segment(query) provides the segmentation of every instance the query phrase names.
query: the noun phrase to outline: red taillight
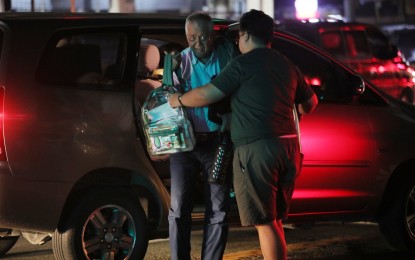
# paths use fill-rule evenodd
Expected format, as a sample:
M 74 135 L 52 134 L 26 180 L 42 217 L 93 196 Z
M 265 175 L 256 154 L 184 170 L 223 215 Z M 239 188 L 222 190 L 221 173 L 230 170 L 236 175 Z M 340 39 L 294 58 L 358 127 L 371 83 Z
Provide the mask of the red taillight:
M 5 149 L 4 138 L 4 104 L 5 94 L 5 90 L 4 86 L 1 86 L 0 89 L 0 161 L 7 161 L 6 153 Z

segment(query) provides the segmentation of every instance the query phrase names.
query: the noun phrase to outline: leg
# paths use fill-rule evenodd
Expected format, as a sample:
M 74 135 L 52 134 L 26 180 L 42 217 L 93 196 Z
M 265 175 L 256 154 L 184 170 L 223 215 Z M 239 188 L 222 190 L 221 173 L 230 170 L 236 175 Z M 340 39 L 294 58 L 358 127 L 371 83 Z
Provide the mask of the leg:
M 169 237 L 172 260 L 185 260 L 190 259 L 191 243 L 190 245 L 191 225 L 191 212 L 193 208 L 193 199 L 195 180 L 198 170 L 197 164 L 194 159 L 191 153 L 179 153 L 170 155 L 171 183 L 171 206 L 168 217 L 169 223 Z
M 257 225 L 255 226 L 258 232 L 259 240 L 262 253 L 265 260 L 274 260 L 272 259 L 285 260 L 287 257 L 287 251 L 285 238 L 281 220 L 274 220 L 274 221 L 261 225 Z
M 243 146 L 237 147 L 233 164 L 234 170 L 234 184 L 242 226 L 248 226 L 253 225 L 257 228 L 261 249 L 265 260 L 274 260 L 276 259 L 285 260 L 287 256 L 286 244 L 281 219 L 277 214 L 286 215 L 286 200 L 280 200 L 278 195 L 280 188 L 280 174 L 285 166 L 285 154 L 282 143 L 278 140 L 262 140 Z M 278 212 L 277 207 L 284 207 L 283 212 Z
M 229 227 L 226 218 L 230 203 L 229 192 L 231 177 L 228 178 L 226 183 L 222 185 L 208 182 L 208 174 L 212 167 L 217 145 L 211 145 L 216 143 L 218 140 L 208 140 L 206 146 L 199 144 L 203 147 L 198 155 L 203 167 L 203 176 L 204 198 L 205 209 L 204 234 L 202 248 L 202 260 L 218 260 L 222 259 L 226 245 Z
M 222 259 L 226 245 L 229 227 L 226 218 L 229 205 L 229 185 L 211 184 L 205 181 L 205 190 L 208 189 L 205 193 L 205 203 L 206 207 L 205 212 L 204 235 L 202 250 L 202 259 L 210 260 L 218 260 Z

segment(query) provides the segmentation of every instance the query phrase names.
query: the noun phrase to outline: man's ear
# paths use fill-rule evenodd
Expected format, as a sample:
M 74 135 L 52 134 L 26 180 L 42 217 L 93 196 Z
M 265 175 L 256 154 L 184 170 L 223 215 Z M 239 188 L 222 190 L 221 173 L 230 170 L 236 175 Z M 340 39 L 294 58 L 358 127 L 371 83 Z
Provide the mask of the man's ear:
M 251 34 L 247 33 L 245 33 L 243 37 L 245 37 L 245 42 L 248 42 L 249 40 L 253 40 Z

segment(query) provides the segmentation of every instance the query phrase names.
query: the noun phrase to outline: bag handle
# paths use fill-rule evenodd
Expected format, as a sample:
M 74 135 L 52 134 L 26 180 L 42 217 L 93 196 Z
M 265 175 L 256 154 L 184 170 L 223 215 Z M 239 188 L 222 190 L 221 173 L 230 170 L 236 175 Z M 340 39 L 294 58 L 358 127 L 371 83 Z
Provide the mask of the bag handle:
M 166 54 L 164 58 L 164 62 L 163 75 L 162 84 L 165 86 L 173 86 L 173 79 L 172 60 L 172 55 L 170 54 Z

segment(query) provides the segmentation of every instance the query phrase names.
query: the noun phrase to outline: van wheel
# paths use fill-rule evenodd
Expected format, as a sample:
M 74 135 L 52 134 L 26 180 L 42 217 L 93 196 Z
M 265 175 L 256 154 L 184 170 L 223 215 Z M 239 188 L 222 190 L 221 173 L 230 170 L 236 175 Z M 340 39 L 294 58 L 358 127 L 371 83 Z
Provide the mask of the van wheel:
M 413 104 L 414 100 L 414 93 L 412 89 L 408 87 L 404 88 L 401 94 L 401 100 L 409 103 Z
M 394 190 L 393 194 L 393 198 L 388 204 L 385 209 L 382 209 L 383 213 L 379 220 L 379 226 L 382 233 L 389 244 L 391 246 L 399 250 L 415 252 L 415 178 L 408 180 L 399 182 L 400 187 Z
M 10 235 L 6 234 L 8 235 L 0 236 L 0 256 L 2 256 L 8 252 L 15 244 L 17 241 L 19 237 L 20 236 Z
M 77 207 L 72 211 L 63 228 L 55 230 L 53 238 L 53 251 L 56 259 L 60 260 L 69 259 L 143 259 L 147 249 L 148 244 L 147 231 L 147 221 L 146 216 L 139 202 L 123 190 L 105 189 L 93 192 L 83 197 Z

